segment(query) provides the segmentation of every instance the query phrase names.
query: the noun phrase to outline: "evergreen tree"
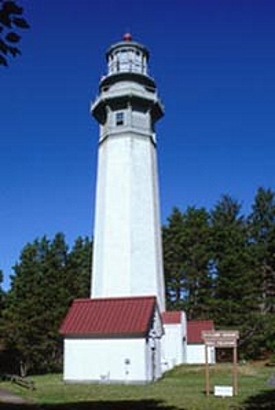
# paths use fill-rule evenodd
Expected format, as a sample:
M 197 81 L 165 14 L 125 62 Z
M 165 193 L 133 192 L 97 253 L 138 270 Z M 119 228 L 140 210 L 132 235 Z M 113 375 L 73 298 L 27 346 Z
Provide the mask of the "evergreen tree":
M 3 273 L 1 269 L 0 271 L 0 314 L 3 309 L 4 305 L 4 300 L 5 294 L 2 288 L 3 277 Z
M 243 344 L 243 350 L 247 350 L 249 345 L 251 354 L 254 348 L 251 344 L 254 333 L 254 327 L 257 317 L 259 298 L 259 282 L 254 267 L 254 258 L 252 250 L 249 244 L 247 223 L 243 215 L 241 215 L 241 205 L 229 196 L 225 194 L 212 211 L 212 249 L 214 253 L 213 265 L 215 272 L 215 308 L 213 312 L 213 316 L 217 325 L 221 328 L 238 328 L 241 332 L 241 337 Z
M 211 259 L 210 240 L 209 216 L 207 211 L 203 208 L 198 209 L 194 208 L 188 208 L 184 215 L 184 246 L 186 255 L 184 264 L 185 278 L 185 311 L 186 309 L 188 319 L 199 319 L 208 318 L 212 303 L 212 288 L 211 273 L 209 269 L 209 263 Z
M 209 269 L 209 262 L 211 258 L 209 245 L 210 240 L 209 216 L 205 208 L 197 209 L 190 206 L 183 215 L 178 209 L 174 209 L 169 221 L 168 226 L 163 229 L 164 262 L 166 283 L 170 305 L 169 308 L 181 308 L 185 310 L 189 319 L 208 317 L 209 313 L 210 300 L 212 295 L 211 284 L 211 275 Z
M 244 217 L 240 213 L 242 206 L 228 195 L 224 195 L 212 211 L 212 247 L 214 254 L 213 264 L 215 271 L 215 318 L 219 325 L 225 327 L 239 326 L 243 322 L 243 318 L 245 314 L 254 310 L 256 303 L 255 299 L 257 287 L 254 280 L 255 276 L 252 267 L 251 255 L 248 244 L 247 233 L 247 226 Z
M 0 269 L 0 343 L 1 345 L 1 341 L 3 330 L 3 312 L 5 304 L 5 293 L 3 289 L 2 288 L 3 277 L 3 273 Z
M 162 231 L 164 267 L 165 283 L 167 307 L 169 309 L 183 309 L 183 296 L 184 292 L 183 267 L 184 262 L 183 241 L 183 229 L 184 219 L 183 215 L 178 208 L 174 208 L 171 215 L 168 219 L 168 226 L 164 226 Z
M 269 189 L 259 188 L 255 197 L 252 207 L 252 212 L 249 218 L 250 226 L 250 239 L 252 243 L 254 251 L 257 257 L 257 272 L 260 278 L 261 288 L 261 311 L 264 313 L 275 313 L 275 193 Z
M 68 304 L 70 304 L 73 299 L 78 298 L 86 298 L 90 296 L 91 276 L 92 247 L 92 242 L 87 238 L 78 237 L 80 238 L 77 238 L 71 251 L 68 256 L 66 267 L 67 285 L 69 291 L 69 295 Z
M 270 189 L 265 189 L 261 187 L 257 191 L 249 218 L 250 235 L 249 236 L 250 244 L 254 257 L 254 268 L 256 273 L 259 293 L 258 306 L 258 315 L 253 327 L 254 331 L 254 340 L 255 350 L 259 356 L 270 352 L 275 352 L 275 284 L 275 193 Z
M 42 278 L 43 298 L 40 302 L 43 310 L 43 327 L 46 335 L 41 342 L 41 351 L 45 354 L 44 365 L 45 371 L 55 371 L 61 368 L 62 362 L 62 340 L 58 332 L 61 320 L 64 316 L 68 306 L 67 275 L 66 266 L 68 255 L 68 248 L 63 233 L 59 233 L 54 237 L 53 241 L 48 243 L 48 249 L 43 260 L 41 261 L 41 265 L 43 277 Z
M 15 275 L 11 279 L 11 289 L 7 297 L 7 308 L 4 313 L 6 343 L 9 349 L 13 349 L 17 354 L 15 359 L 19 370 L 19 361 L 22 365 L 21 370 L 24 375 L 29 368 L 36 367 L 40 361 L 44 361 L 44 357 L 41 347 L 41 341 L 45 338 L 43 318 L 45 308 L 43 304 L 45 300 L 43 295 L 44 289 L 42 264 L 49 246 L 48 240 L 44 237 L 41 241 L 36 240 L 31 244 L 27 244 L 24 248 L 20 257 L 20 262 L 14 266 Z
M 88 241 L 79 239 L 72 252 L 74 256 L 69 256 L 68 248 L 65 242 L 64 235 L 59 233 L 51 241 L 44 237 L 26 245 L 21 253 L 20 260 L 14 267 L 15 274 L 12 278 L 11 287 L 7 300 L 7 307 L 4 312 L 5 328 L 5 337 L 9 348 L 16 352 L 16 360 L 21 363 L 21 370 L 23 374 L 30 372 L 46 372 L 60 370 L 62 361 L 62 339 L 57 332 L 71 302 L 75 297 L 82 296 L 86 285 L 80 283 L 86 275 L 86 283 L 90 273 L 86 270 L 90 262 L 85 259 L 90 256 L 88 250 Z

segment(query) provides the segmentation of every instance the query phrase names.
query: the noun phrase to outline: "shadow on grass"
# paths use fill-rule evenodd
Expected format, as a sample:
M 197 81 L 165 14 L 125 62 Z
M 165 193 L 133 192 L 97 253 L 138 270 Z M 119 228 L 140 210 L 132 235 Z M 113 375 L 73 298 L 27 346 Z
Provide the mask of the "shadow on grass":
M 178 408 L 170 406 L 163 404 L 163 402 L 154 400 L 142 400 L 134 401 L 128 400 L 130 401 L 95 401 L 70 403 L 52 404 L 42 404 L 38 405 L 34 404 L 22 404 L 0 403 L 0 410 L 179 410 Z M 184 410 L 184 408 L 179 409 Z
M 251 396 L 247 399 L 246 399 L 240 408 L 242 410 L 274 410 L 275 408 L 275 390 L 268 390 L 270 391 L 265 391 L 256 395 L 252 396 Z

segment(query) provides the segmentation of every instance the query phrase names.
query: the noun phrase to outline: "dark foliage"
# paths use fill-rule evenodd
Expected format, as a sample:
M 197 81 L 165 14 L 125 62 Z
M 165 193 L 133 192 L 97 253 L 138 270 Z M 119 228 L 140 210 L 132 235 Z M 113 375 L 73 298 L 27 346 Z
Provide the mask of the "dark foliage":
M 178 208 L 173 209 L 172 213 L 163 229 L 163 245 L 167 306 L 171 310 L 185 310 L 188 319 L 214 319 L 216 328 L 229 329 L 238 329 L 241 336 L 239 346 L 240 355 L 244 358 L 265 358 L 275 350 L 275 233 L 275 193 L 269 189 L 259 188 L 256 194 L 250 215 L 244 216 L 241 212 L 241 204 L 228 195 L 223 195 L 214 207 L 208 213 L 205 209 L 187 208 L 185 212 L 181 212 Z
M 14 267 L 15 274 L 12 278 L 11 288 L 7 295 L 6 306 L 3 313 L 3 339 L 8 359 L 9 366 L 16 369 L 15 373 L 20 373 L 23 377 L 28 373 L 42 373 L 60 371 L 62 367 L 62 339 L 59 334 L 58 330 L 70 304 L 74 298 L 88 297 L 89 293 L 91 248 L 91 242 L 87 239 L 78 238 L 70 253 L 63 234 L 59 233 L 51 241 L 45 237 L 36 240 L 32 243 L 26 245 L 21 254 L 19 262 Z
M 4 0 L 0 0 L 0 65 L 8 66 L 8 59 L 10 55 L 14 57 L 21 53 L 18 47 L 18 43 L 20 42 L 21 36 L 17 33 L 18 29 L 25 29 L 29 28 L 28 22 L 22 17 L 24 12 L 23 8 L 18 5 L 15 1 Z

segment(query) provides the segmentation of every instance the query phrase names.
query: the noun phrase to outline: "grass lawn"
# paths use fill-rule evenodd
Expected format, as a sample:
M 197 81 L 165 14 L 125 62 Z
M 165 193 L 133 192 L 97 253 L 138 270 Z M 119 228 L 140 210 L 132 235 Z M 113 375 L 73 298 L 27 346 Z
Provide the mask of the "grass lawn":
M 8 389 L 30 400 L 34 405 L 19 405 L 13 407 L 0 403 L 0 410 L 8 410 L 12 409 L 21 410 L 43 409 L 48 410 L 137 410 L 227 410 L 275 410 L 275 389 L 268 385 L 267 381 L 275 372 L 275 368 L 267 367 L 262 364 L 255 363 L 238 366 L 238 378 L 239 392 L 238 396 L 222 398 L 211 395 L 207 398 L 204 393 L 205 378 L 204 377 L 204 366 L 181 366 L 167 373 L 160 381 L 147 385 L 135 386 L 129 385 L 95 384 L 64 384 L 61 375 L 50 375 L 29 377 L 35 382 L 36 389 L 31 391 L 7 382 L 0 383 L 0 388 Z M 216 385 L 232 385 L 232 364 L 216 365 L 210 368 L 210 377 L 211 389 Z

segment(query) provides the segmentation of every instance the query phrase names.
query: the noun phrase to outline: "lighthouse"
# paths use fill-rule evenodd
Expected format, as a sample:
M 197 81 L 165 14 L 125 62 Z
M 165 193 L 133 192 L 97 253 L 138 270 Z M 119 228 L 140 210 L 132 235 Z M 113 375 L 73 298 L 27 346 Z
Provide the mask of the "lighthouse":
M 73 300 L 59 331 L 64 336 L 64 380 L 70 382 L 146 383 L 156 380 L 162 376 L 166 355 L 165 346 L 175 346 L 174 329 L 165 331 L 162 317 L 165 312 L 165 296 L 163 266 L 157 162 L 157 142 L 155 126 L 164 113 L 154 79 L 150 76 L 148 67 L 149 55 L 147 48 L 132 39 L 131 34 L 125 34 L 123 39 L 110 47 L 106 52 L 107 68 L 106 75 L 101 78 L 98 95 L 91 106 L 91 112 L 99 124 L 97 177 L 95 203 L 94 240 L 91 292 L 90 298 Z M 166 344 L 162 343 L 164 331 L 171 336 Z M 179 344 L 184 339 L 180 333 Z M 176 363 L 173 356 L 171 362 Z
M 94 241 L 91 293 L 92 298 L 136 296 L 156 296 L 160 310 L 165 311 L 165 298 L 162 251 L 157 161 L 157 142 L 155 128 L 156 123 L 164 114 L 163 107 L 158 95 L 155 81 L 149 74 L 148 66 L 149 54 L 147 48 L 132 39 L 131 34 L 125 34 L 122 41 L 115 43 L 106 52 L 107 73 L 100 81 L 99 94 L 91 107 L 91 112 L 99 124 L 98 161 L 95 208 Z

